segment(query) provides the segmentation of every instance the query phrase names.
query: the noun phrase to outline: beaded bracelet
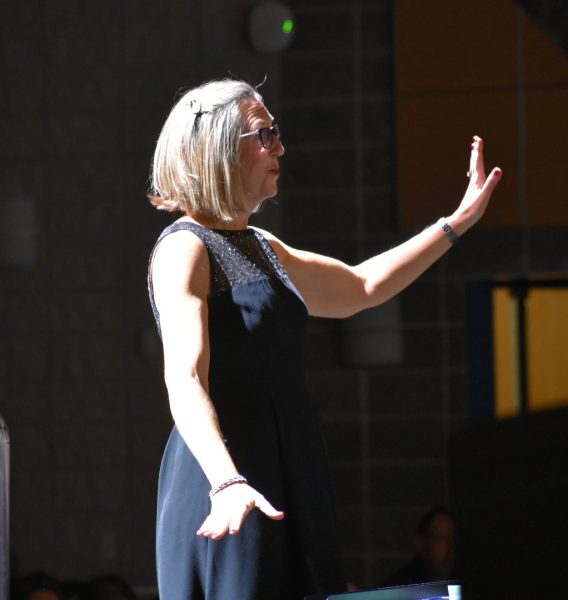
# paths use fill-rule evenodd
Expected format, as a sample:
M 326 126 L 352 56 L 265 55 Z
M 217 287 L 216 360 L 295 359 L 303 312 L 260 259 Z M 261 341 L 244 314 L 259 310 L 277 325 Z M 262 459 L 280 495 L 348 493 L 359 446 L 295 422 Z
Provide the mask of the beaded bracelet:
M 443 217 L 438 220 L 437 225 L 440 226 L 452 244 L 456 244 L 459 239 L 459 237 L 455 231 L 446 220 L 444 217 Z
M 211 500 L 214 495 L 228 487 L 232 485 L 242 483 L 247 484 L 247 479 L 241 475 L 237 475 L 221 483 L 209 491 L 209 496 Z

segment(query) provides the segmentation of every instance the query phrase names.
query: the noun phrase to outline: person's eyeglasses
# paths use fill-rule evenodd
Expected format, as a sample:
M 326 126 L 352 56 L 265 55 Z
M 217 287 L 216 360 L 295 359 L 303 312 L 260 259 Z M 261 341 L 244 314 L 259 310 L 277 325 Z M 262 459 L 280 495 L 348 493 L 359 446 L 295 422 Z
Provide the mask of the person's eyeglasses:
M 254 131 L 246 133 L 240 135 L 240 139 L 241 138 L 257 135 L 262 145 L 265 149 L 269 149 L 272 147 L 275 137 L 279 139 L 281 138 L 281 131 L 279 126 L 275 124 L 274 126 L 260 128 Z

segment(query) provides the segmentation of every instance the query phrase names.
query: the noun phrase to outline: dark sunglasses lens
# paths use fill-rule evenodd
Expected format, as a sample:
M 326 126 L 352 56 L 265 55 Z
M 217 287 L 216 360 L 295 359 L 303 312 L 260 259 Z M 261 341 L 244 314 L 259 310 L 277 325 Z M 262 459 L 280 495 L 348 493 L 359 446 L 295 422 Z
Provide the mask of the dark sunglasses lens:
M 259 133 L 260 139 L 263 147 L 267 149 L 271 147 L 273 140 L 273 134 L 271 128 L 260 128 Z
M 274 137 L 275 135 L 279 140 L 281 134 L 279 126 L 276 125 L 269 128 L 262 128 L 258 130 L 258 132 L 262 145 L 265 149 L 269 149 L 273 145 Z

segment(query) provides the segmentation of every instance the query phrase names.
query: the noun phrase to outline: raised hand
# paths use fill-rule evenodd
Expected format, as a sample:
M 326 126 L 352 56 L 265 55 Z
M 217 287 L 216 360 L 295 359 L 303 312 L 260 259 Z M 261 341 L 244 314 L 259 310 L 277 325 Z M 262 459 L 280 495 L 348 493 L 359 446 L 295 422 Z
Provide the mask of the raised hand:
M 231 535 L 237 535 L 247 515 L 255 508 L 259 509 L 268 517 L 275 520 L 280 520 L 284 518 L 284 512 L 277 510 L 258 492 L 247 484 L 239 483 L 228 487 L 215 494 L 212 499 L 211 511 L 197 532 L 197 535 L 217 540 L 222 538 L 227 532 Z
M 471 151 L 468 175 L 469 179 L 469 185 L 462 200 L 454 214 L 465 227 L 467 229 L 476 223 L 482 216 L 486 209 L 493 191 L 500 180 L 502 173 L 501 168 L 495 167 L 487 177 L 485 173 L 484 157 L 483 152 L 483 141 L 479 136 L 474 136 L 471 147 Z

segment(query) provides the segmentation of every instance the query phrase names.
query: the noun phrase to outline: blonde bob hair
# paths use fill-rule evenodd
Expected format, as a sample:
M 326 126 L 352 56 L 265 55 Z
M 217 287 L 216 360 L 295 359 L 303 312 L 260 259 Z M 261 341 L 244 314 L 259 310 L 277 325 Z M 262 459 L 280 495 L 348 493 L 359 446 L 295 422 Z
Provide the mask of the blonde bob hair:
M 246 100 L 264 101 L 255 88 L 243 81 L 225 79 L 208 82 L 185 93 L 173 108 L 166 121 L 159 136 L 153 159 L 152 184 L 149 198 L 153 205 L 162 210 L 188 212 L 212 217 L 222 220 L 232 220 L 242 207 L 242 188 L 239 165 L 241 135 L 245 126 L 239 105 Z

